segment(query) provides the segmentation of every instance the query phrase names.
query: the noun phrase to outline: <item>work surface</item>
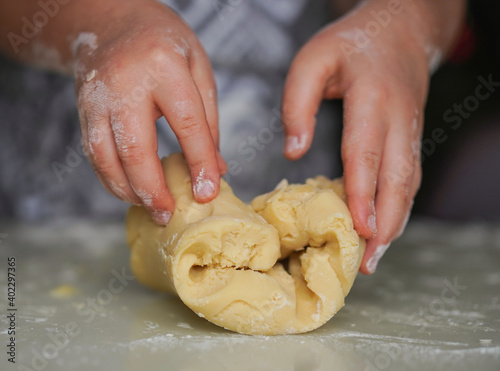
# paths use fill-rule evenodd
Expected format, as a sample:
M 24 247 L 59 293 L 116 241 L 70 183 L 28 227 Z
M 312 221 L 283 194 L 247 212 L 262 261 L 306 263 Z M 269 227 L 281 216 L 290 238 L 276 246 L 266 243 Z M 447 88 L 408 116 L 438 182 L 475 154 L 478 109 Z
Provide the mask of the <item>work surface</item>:
M 219 328 L 198 317 L 173 296 L 151 291 L 131 278 L 128 261 L 129 255 L 122 225 L 70 223 L 53 225 L 0 225 L 0 308 L 1 370 L 232 370 L 465 370 L 500 370 L 500 226 L 452 225 L 423 221 L 411 223 L 403 237 L 389 249 L 376 274 L 370 277 L 358 277 L 343 309 L 323 327 L 308 334 L 270 337 L 240 335 Z M 7 362 L 8 324 L 7 257 L 16 257 L 16 365 Z

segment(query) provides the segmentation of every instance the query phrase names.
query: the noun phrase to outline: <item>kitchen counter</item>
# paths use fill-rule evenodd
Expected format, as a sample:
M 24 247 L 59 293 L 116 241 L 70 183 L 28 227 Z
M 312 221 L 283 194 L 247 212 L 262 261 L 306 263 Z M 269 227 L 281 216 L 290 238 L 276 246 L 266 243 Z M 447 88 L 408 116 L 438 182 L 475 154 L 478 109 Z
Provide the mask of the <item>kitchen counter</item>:
M 454 225 L 431 221 L 412 222 L 401 239 L 394 243 L 380 264 L 376 274 L 369 277 L 359 275 L 343 309 L 321 328 L 308 334 L 271 337 L 241 335 L 224 330 L 198 317 L 176 297 L 152 291 L 136 282 L 131 275 L 128 261 L 129 255 L 122 224 L 69 222 L 37 225 L 0 223 L 0 369 L 5 370 L 132 370 L 228 370 L 232 371 L 247 370 L 454 370 L 500 370 L 500 225 Z M 8 257 L 15 257 L 16 294 L 13 302 L 8 300 Z M 7 315 L 13 313 L 15 320 L 15 365 L 7 361 L 10 322 Z

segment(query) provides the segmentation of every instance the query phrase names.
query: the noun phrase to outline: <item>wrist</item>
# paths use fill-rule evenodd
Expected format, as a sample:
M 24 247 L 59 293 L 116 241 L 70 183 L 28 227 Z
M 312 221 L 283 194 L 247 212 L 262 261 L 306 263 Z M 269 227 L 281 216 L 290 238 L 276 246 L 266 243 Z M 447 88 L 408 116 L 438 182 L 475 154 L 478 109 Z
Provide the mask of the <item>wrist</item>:
M 406 0 L 367 0 L 359 4 L 345 19 L 347 23 L 351 22 L 354 26 L 362 28 L 369 38 L 377 39 L 380 33 L 393 40 L 401 49 L 417 57 L 425 55 L 428 70 L 432 71 L 438 67 L 440 61 L 449 54 L 459 34 L 460 28 L 463 23 L 465 11 L 465 0 L 422 0 L 418 1 Z
M 435 71 L 452 50 L 455 43 L 458 37 L 465 18 L 465 0 L 443 0 L 439 1 L 431 0 L 414 1 L 406 0 L 402 0 L 402 3 L 405 7 L 403 13 L 407 26 L 410 30 L 416 45 L 425 53 L 428 67 L 431 73 Z
M 131 27 L 137 14 L 137 10 L 141 8 L 143 4 L 150 3 L 155 0 L 129 0 L 125 1 L 115 0 L 92 0 L 84 2 L 75 2 L 72 8 L 68 8 L 67 13 L 62 19 L 60 24 L 50 31 L 63 34 L 59 41 L 60 49 L 66 60 L 69 68 L 69 72 L 76 75 L 83 62 L 88 61 L 99 50 L 105 50 L 108 45 L 120 35 L 125 27 Z
M 99 60 L 99 64 L 105 63 L 113 52 L 119 50 L 132 51 L 132 49 L 141 54 L 140 50 L 148 46 L 153 47 L 155 43 L 161 42 L 164 29 L 166 25 L 175 32 L 175 21 L 172 17 L 178 18 L 175 13 L 167 6 L 156 0 L 128 0 L 124 2 L 120 0 L 107 0 L 102 5 L 102 0 L 92 0 L 97 3 L 95 8 L 99 10 L 99 14 L 90 22 L 84 22 L 73 30 L 71 34 L 67 39 L 69 40 L 68 48 L 70 51 L 75 77 L 81 72 L 85 72 L 85 66 Z M 96 11 L 92 8 L 92 13 Z
M 0 15 L 0 29 L 5 36 L 0 42 L 1 48 L 9 55 L 24 62 L 66 73 L 73 73 L 75 62 L 79 57 L 80 47 L 88 47 L 92 48 L 103 44 L 115 35 L 117 30 L 126 26 L 136 18 L 138 10 L 149 4 L 162 5 L 154 0 L 129 0 L 125 2 L 118 0 L 92 0 L 82 1 L 56 0 L 52 3 L 43 3 L 42 7 L 39 2 L 21 0 L 8 6 L 0 6 L 0 10 L 5 14 Z

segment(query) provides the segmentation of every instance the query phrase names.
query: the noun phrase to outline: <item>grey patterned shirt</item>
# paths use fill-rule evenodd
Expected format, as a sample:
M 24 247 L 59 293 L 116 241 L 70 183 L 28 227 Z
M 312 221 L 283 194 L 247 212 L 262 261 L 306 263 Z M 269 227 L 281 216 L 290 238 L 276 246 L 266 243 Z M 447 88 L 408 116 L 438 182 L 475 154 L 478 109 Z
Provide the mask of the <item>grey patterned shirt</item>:
M 279 112 L 282 90 L 288 67 L 299 48 L 322 26 L 332 18 L 327 1 L 287 0 L 171 0 L 163 1 L 177 11 L 195 31 L 208 53 L 213 65 L 219 95 L 221 151 L 230 168 L 226 178 L 239 196 L 248 201 L 257 194 L 268 191 L 283 178 L 301 182 L 307 177 L 323 174 L 331 177 L 339 173 L 339 149 L 340 111 L 336 105 L 324 104 L 318 114 L 316 133 L 312 149 L 304 158 L 296 162 L 290 162 L 283 158 L 283 134 Z M 21 66 L 2 58 L 0 66 L 0 217 L 34 220 L 74 217 L 122 218 L 127 205 L 107 193 L 100 184 L 82 153 L 73 84 L 70 79 L 50 73 Z M 178 144 L 165 120 L 161 119 L 157 123 L 160 157 L 179 149 Z

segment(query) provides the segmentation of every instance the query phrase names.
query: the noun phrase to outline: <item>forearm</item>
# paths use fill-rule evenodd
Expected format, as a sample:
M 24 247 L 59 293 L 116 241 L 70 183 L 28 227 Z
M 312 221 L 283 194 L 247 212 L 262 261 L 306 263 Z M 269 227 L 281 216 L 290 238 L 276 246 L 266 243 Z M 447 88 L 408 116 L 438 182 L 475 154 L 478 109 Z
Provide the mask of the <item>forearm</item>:
M 441 1 L 429 0 L 414 1 L 407 0 L 402 3 L 408 3 L 406 12 L 413 28 L 413 33 L 416 38 L 424 47 L 428 55 L 431 68 L 437 67 L 440 61 L 451 53 L 459 34 L 465 18 L 466 0 L 439 0 Z
M 43 0 L 39 1 L 29 0 L 17 0 L 15 1 L 0 1 L 0 50 L 11 57 L 24 62 L 69 73 L 73 73 L 75 55 L 79 47 L 95 48 L 99 42 L 99 35 L 112 36 L 113 24 L 117 22 L 123 22 L 123 8 L 131 4 L 151 0 L 131 0 L 126 2 L 114 0 Z
M 369 21 L 375 21 L 381 29 L 386 29 L 395 34 L 408 35 L 414 46 L 421 48 L 427 53 L 429 65 L 431 69 L 438 66 L 440 60 L 451 52 L 464 19 L 466 0 L 367 0 L 363 1 L 355 0 L 340 0 L 344 6 L 352 6 L 359 3 L 351 14 L 356 27 L 361 27 L 370 32 Z M 382 13 L 389 14 L 389 20 L 385 22 L 379 17 Z M 359 24 L 360 18 L 365 23 Z M 371 28 L 372 33 L 375 28 Z

